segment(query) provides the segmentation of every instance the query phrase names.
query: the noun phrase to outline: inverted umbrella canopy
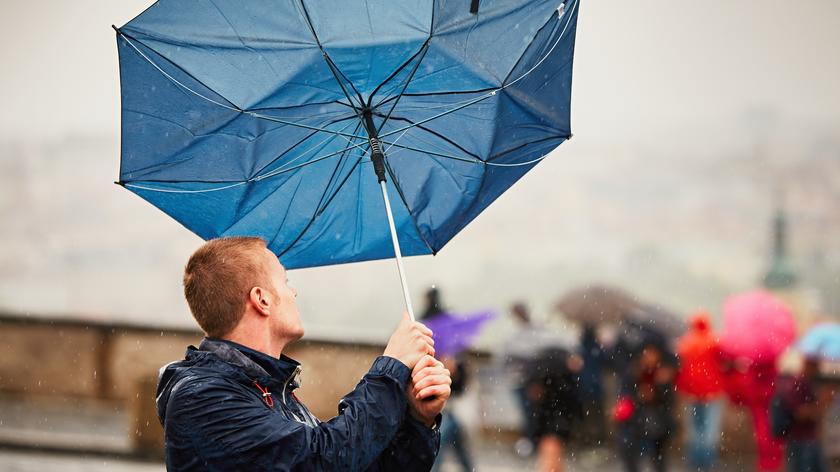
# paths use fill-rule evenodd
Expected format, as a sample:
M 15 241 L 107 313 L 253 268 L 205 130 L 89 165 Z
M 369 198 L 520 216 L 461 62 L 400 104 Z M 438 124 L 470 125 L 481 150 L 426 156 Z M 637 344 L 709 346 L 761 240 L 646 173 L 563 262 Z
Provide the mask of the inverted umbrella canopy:
M 840 324 L 836 323 L 823 323 L 815 326 L 808 331 L 798 342 L 796 347 L 806 356 L 819 357 L 831 361 L 840 361 Z
M 754 291 L 732 296 L 726 299 L 723 306 L 724 329 L 720 339 L 721 350 L 733 357 L 740 357 L 759 362 L 774 361 L 795 339 L 795 325 L 792 312 L 783 302 L 768 292 L 761 290 Z
M 434 254 L 509 187 L 570 135 L 570 93 L 578 1 L 496 0 L 471 11 L 469 2 L 419 0 L 410 2 L 329 0 L 307 1 L 160 0 L 117 31 L 122 92 L 122 150 L 119 183 L 173 217 L 202 238 L 239 235 L 262 236 L 288 269 L 394 257 L 380 188 L 397 197 L 391 209 L 400 247 L 405 255 Z

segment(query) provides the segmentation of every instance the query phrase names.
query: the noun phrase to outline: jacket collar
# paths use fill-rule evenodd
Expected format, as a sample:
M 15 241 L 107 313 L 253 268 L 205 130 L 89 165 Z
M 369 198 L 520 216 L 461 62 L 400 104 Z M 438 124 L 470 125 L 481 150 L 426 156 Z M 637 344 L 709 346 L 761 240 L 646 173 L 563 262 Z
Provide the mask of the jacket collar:
M 292 388 L 298 387 L 296 376 L 300 369 L 300 363 L 284 355 L 278 359 L 263 353 L 231 341 L 213 338 L 204 338 L 200 344 L 198 350 L 215 354 L 222 361 L 240 368 L 250 377 L 254 379 L 270 379 L 284 383 L 289 383 Z

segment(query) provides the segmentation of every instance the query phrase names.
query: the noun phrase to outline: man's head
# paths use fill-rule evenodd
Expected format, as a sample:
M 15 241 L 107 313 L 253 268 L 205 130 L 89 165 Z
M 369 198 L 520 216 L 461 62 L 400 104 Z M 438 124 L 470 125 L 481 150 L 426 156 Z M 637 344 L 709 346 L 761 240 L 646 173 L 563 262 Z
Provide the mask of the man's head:
M 256 334 L 269 334 L 272 339 L 297 340 L 304 334 L 296 303 L 296 291 L 288 285 L 285 270 L 275 255 L 267 249 L 265 241 L 259 238 L 243 237 L 232 237 L 211 240 L 202 245 L 190 258 L 186 266 L 183 280 L 185 296 L 195 319 L 209 337 L 226 338 L 236 329 L 246 326 Z
M 527 306 L 524 302 L 518 301 L 520 302 L 516 302 L 511 306 L 510 311 L 515 320 L 521 324 L 525 324 L 526 325 L 530 323 L 530 316 L 529 311 Z

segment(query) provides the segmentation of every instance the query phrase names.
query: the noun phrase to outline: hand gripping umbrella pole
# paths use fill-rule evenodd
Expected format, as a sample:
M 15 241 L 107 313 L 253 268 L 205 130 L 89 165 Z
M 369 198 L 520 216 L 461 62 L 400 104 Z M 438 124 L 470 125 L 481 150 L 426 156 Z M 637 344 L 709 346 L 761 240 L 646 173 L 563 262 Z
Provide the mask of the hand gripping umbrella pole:
M 370 109 L 364 109 L 363 114 L 364 125 L 367 131 L 371 150 L 371 158 L 376 175 L 382 191 L 387 216 L 398 270 L 400 278 L 406 308 L 411 320 L 415 322 L 415 317 L 408 288 L 405 272 L 402 262 L 402 257 L 397 233 L 391 208 L 386 183 L 384 156 L 378 136 L 377 130 L 373 122 Z

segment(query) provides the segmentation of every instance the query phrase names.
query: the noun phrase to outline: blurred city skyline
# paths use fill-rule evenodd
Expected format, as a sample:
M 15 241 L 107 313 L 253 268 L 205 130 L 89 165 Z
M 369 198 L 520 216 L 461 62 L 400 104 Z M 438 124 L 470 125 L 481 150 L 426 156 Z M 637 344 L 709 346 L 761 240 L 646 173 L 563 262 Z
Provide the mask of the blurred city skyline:
M 541 316 L 565 290 L 592 282 L 614 283 L 682 313 L 702 306 L 717 314 L 724 295 L 757 285 L 770 259 L 771 220 L 778 207 L 786 208 L 790 225 L 791 255 L 805 285 L 822 294 L 821 310 L 836 312 L 840 269 L 840 56 L 833 50 L 840 41 L 840 3 L 828 0 L 794 4 L 772 1 L 677 3 L 659 0 L 644 3 L 610 1 L 584 2 L 581 6 L 574 70 L 571 141 L 562 145 L 434 257 L 407 259 L 406 264 L 417 311 L 422 308 L 422 291 L 435 282 L 454 311 L 468 312 L 489 307 L 504 310 L 513 300 L 526 299 Z M 149 5 L 149 1 L 10 2 L 0 5 L 0 51 L 6 71 L 0 79 L 0 98 L 6 107 L 0 118 L 0 236 L 0 309 L 23 313 L 80 316 L 124 322 L 187 326 L 193 324 L 181 294 L 180 277 L 184 262 L 200 240 L 159 211 L 114 184 L 119 158 L 119 91 L 116 46 L 110 23 L 121 25 Z M 310 336 L 384 340 L 403 307 L 392 260 L 291 272 Z

